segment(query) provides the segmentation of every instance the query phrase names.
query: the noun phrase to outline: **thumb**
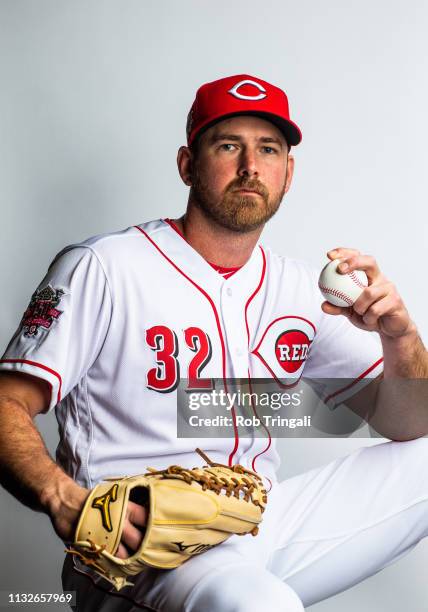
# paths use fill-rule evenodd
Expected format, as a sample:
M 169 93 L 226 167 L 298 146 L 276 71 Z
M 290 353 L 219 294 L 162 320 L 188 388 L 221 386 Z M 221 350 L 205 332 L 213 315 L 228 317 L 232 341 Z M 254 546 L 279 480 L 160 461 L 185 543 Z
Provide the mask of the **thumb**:
M 321 304 L 321 308 L 326 314 L 335 315 L 342 315 L 348 317 L 346 318 L 350 318 L 351 314 L 351 308 L 349 307 L 342 307 L 334 305 L 326 301 L 325 301 Z

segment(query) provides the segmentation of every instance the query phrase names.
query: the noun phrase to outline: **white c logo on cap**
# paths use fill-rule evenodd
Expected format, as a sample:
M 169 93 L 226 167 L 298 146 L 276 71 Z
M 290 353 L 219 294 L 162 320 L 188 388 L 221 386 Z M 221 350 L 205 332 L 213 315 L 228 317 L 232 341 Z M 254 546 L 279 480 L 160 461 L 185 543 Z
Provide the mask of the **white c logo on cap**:
M 252 80 L 242 80 L 227 92 L 238 98 L 244 100 L 259 100 L 263 99 L 267 96 L 266 91 L 264 87 L 258 83 Z M 238 93 L 238 89 L 242 86 L 247 84 L 255 86 L 261 93 L 257 95 L 253 96 L 246 95 Z

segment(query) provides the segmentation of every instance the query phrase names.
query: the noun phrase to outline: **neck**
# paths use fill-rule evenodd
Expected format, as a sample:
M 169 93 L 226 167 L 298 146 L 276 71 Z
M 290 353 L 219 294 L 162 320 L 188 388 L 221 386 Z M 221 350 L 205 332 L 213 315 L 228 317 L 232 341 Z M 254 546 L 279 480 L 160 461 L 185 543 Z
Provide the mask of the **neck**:
M 244 233 L 238 233 L 220 226 L 210 219 L 197 207 L 189 204 L 185 215 L 179 219 L 172 220 L 184 236 L 186 240 L 205 260 L 223 267 L 236 267 L 243 266 L 249 259 L 260 235 L 263 227 Z

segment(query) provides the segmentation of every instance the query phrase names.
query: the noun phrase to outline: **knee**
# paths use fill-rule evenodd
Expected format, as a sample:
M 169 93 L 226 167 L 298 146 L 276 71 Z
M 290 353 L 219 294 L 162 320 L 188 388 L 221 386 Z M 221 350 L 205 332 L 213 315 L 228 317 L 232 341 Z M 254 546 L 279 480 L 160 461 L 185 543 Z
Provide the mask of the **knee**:
M 260 567 L 243 565 L 227 567 L 202 580 L 195 588 L 187 599 L 184 608 L 185 612 L 194 612 L 202 610 L 209 610 L 213 612 L 260 612 L 260 610 L 269 610 L 269 612 L 303 612 L 304 608 L 301 601 L 293 589 L 269 572 Z
M 394 458 L 393 462 L 394 472 L 400 480 L 402 490 L 410 491 L 418 497 L 424 496 L 428 498 L 428 471 L 424 469 L 428 462 L 428 438 L 424 437 L 422 438 L 400 442 L 398 441 L 390 442 Z
M 428 438 L 425 437 L 415 439 L 406 441 L 394 441 L 389 444 L 393 445 L 394 449 L 399 455 L 400 462 L 409 462 L 411 466 L 420 468 L 421 465 L 425 465 L 428 460 Z

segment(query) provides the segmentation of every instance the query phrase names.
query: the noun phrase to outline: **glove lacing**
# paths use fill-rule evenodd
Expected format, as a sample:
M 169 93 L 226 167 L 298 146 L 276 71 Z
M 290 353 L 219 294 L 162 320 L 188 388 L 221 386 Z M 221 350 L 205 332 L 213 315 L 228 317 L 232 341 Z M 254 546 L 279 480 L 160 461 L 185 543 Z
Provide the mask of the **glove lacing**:
M 205 468 L 205 473 L 201 473 L 201 468 L 186 469 L 178 465 L 174 465 L 162 470 L 158 470 L 148 467 L 148 471 L 144 476 L 162 476 L 166 478 L 172 475 L 177 475 L 190 485 L 195 481 L 199 483 L 203 490 L 211 490 L 218 495 L 224 490 L 227 497 L 229 497 L 233 494 L 237 499 L 241 498 L 247 502 L 251 502 L 260 508 L 261 512 L 264 512 L 264 507 L 259 500 L 254 498 L 253 494 L 257 487 L 259 489 L 263 482 L 260 476 L 256 473 L 238 464 L 231 466 L 211 461 L 207 455 L 197 447 L 196 450 L 207 463 L 211 467 L 220 467 L 237 474 L 243 475 L 240 480 L 232 476 L 221 476 Z M 260 489 L 263 503 L 267 503 L 267 493 L 266 489 Z M 258 529 L 256 526 L 251 533 L 256 536 Z M 245 494 L 241 497 L 241 491 Z M 246 475 L 250 476 L 250 478 L 244 476 Z

